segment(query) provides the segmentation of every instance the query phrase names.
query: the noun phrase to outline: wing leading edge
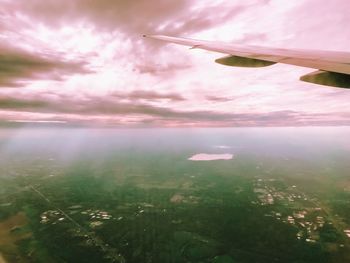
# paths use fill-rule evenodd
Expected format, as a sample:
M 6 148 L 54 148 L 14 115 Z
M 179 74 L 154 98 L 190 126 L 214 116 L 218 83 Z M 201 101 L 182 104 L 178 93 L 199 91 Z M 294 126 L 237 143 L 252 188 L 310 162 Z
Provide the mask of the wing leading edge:
M 276 63 L 281 63 L 305 67 L 316 69 L 316 71 L 301 77 L 300 80 L 312 83 L 323 85 L 346 88 L 350 88 L 350 53 L 345 52 L 331 51 L 301 50 L 294 50 L 253 46 L 232 44 L 216 42 L 174 37 L 159 35 L 143 35 L 146 37 L 172 43 L 188 46 L 192 48 L 208 50 L 225 54 L 227 55 L 216 60 L 217 63 L 230 66 L 249 67 L 262 67 L 272 65 Z

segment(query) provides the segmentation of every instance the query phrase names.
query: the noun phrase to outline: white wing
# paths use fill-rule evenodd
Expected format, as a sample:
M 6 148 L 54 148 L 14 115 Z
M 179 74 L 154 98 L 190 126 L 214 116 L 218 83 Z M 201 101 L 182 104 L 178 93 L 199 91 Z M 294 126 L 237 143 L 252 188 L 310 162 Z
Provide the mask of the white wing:
M 224 65 L 246 67 L 259 67 L 268 66 L 277 63 L 282 63 L 317 69 L 317 71 L 301 77 L 301 80 L 317 84 L 346 88 L 350 88 L 350 53 L 333 51 L 301 50 L 294 50 L 253 46 L 245 46 L 234 44 L 223 43 L 211 41 L 206 41 L 166 36 L 158 35 L 143 35 L 146 37 L 182 45 L 190 46 L 190 47 L 223 53 L 229 55 L 222 58 L 217 59 L 216 62 Z

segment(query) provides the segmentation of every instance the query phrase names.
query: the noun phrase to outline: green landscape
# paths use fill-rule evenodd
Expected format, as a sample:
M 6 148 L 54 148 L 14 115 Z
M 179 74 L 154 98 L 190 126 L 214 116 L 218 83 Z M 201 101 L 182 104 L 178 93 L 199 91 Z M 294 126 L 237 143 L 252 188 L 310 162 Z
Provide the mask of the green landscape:
M 347 140 L 348 128 L 323 128 L 322 133 L 316 128 L 213 129 L 183 130 L 91 130 L 75 129 L 62 131 L 50 128 L 17 130 L 8 128 L 0 131 L 0 262 L 13 263 L 42 262 L 196 262 L 230 263 L 266 262 L 350 262 L 350 145 Z M 234 156 L 230 160 L 196 161 L 188 159 L 197 153 L 218 154 L 230 153 Z

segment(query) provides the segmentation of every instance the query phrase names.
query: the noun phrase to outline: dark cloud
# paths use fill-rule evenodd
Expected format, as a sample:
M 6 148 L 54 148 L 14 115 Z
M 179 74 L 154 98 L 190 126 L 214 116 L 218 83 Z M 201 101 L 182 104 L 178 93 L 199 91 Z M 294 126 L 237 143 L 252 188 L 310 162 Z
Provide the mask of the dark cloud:
M 150 104 L 139 102 L 120 102 L 109 98 L 95 97 L 88 97 L 82 100 L 77 100 L 67 99 L 59 101 L 47 100 L 27 100 L 11 98 L 2 98 L 0 101 L 0 109 L 20 112 L 47 113 L 55 114 L 57 119 L 62 120 L 62 116 L 69 114 L 80 115 L 82 120 L 96 116 L 116 117 L 117 116 L 127 117 L 134 116 L 149 116 L 140 120 L 135 120 L 135 125 L 146 125 L 150 126 L 155 125 L 165 125 L 169 124 L 185 125 L 189 123 L 206 126 L 210 125 L 215 126 L 292 126 L 319 125 L 350 125 L 350 118 L 349 114 L 333 113 L 325 113 L 313 114 L 291 111 L 276 111 L 264 113 L 227 113 L 212 111 L 203 111 L 199 110 L 195 111 L 178 110 L 170 108 L 157 106 Z M 71 123 L 79 122 L 79 117 L 72 119 L 66 116 L 64 120 Z M 113 121 L 108 123 L 113 126 Z M 154 94 L 151 96 L 159 96 Z M 145 95 L 150 96 L 150 94 Z
M 15 87 L 22 86 L 27 81 L 39 79 L 48 79 L 61 80 L 66 75 L 77 73 L 85 73 L 89 72 L 85 67 L 84 62 L 76 62 L 64 61 L 48 54 L 36 53 L 30 53 L 23 50 L 6 47 L 0 47 L 0 87 Z
M 228 102 L 239 101 L 243 100 L 243 101 L 248 99 L 251 98 L 252 95 L 250 94 L 243 94 L 239 95 L 234 95 L 223 97 L 225 96 L 212 95 L 208 95 L 203 98 L 206 100 L 215 103 L 221 103 Z M 212 89 L 215 90 L 215 88 Z
M 144 61 L 140 61 L 139 64 L 135 64 L 134 67 L 139 73 L 144 74 L 150 74 L 159 76 L 168 77 L 169 74 L 173 74 L 176 71 L 190 68 L 192 66 L 187 62 L 189 61 L 184 61 L 179 63 L 175 63 L 171 62 L 165 64 L 159 63 L 157 63 L 157 58 L 151 58 L 153 59 L 148 59 L 148 61 L 146 65 Z
M 210 95 L 212 96 L 206 96 L 205 99 L 209 101 L 216 102 L 226 102 L 235 100 L 235 98 L 228 97 L 224 97 L 216 96 Z
M 119 99 L 125 99 L 134 101 L 137 100 L 144 100 L 151 101 L 164 100 L 164 99 L 172 101 L 182 101 L 186 99 L 182 96 L 176 93 L 161 93 L 154 91 L 139 90 L 135 90 L 135 91 L 128 93 L 115 92 L 110 95 L 112 96 Z
M 40 100 L 35 100 L 17 99 L 9 97 L 0 97 L 0 109 L 12 109 L 16 110 L 25 109 L 29 109 L 42 108 L 47 106 L 47 102 Z

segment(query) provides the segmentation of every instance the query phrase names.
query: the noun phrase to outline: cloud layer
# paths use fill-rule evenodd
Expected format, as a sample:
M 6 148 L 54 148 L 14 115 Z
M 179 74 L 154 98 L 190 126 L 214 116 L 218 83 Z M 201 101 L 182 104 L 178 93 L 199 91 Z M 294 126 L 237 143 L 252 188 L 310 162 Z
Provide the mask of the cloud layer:
M 297 81 L 299 77 L 311 70 L 285 65 L 277 65 L 262 69 L 245 69 L 225 67 L 215 64 L 213 60 L 222 55 L 198 50 L 189 51 L 185 48 L 143 39 L 140 35 L 154 33 L 223 41 L 235 41 L 257 45 L 296 48 L 321 49 L 350 51 L 350 29 L 347 25 L 349 2 L 345 0 L 337 0 L 321 5 L 315 0 L 306 0 L 288 3 L 276 0 L 225 1 L 221 0 L 196 1 L 144 0 L 137 1 L 83 0 L 42 1 L 38 0 L 16 1 L 0 0 L 0 121 L 5 122 L 42 122 L 51 121 L 65 124 L 150 127 L 155 126 L 284 126 L 315 125 L 350 125 L 350 91 L 333 89 Z
M 114 96 L 108 97 L 100 97 L 92 96 L 77 100 L 67 98 L 55 99 L 46 98 L 36 99 L 25 99 L 6 97 L 0 98 L 1 110 L 10 110 L 14 112 L 26 112 L 30 120 L 34 121 L 37 116 L 36 114 L 41 114 L 40 122 L 50 121 L 44 117 L 54 116 L 54 122 L 60 121 L 65 124 L 71 124 L 78 123 L 86 125 L 96 124 L 101 125 L 111 124 L 120 126 L 124 124 L 135 126 L 143 125 L 166 126 L 180 125 L 199 126 L 203 124 L 207 126 L 287 126 L 293 123 L 294 126 L 313 125 L 332 125 L 337 124 L 346 125 L 350 125 L 350 114 L 345 112 L 334 114 L 297 112 L 295 111 L 276 111 L 261 113 L 257 112 L 253 113 L 230 113 L 211 110 L 193 110 L 177 109 L 152 105 L 153 100 L 174 99 L 185 99 L 175 94 L 165 94 L 133 92 L 129 94 L 119 95 L 117 101 Z M 74 122 L 71 122 L 71 116 L 74 116 Z M 10 121 L 16 121 L 15 118 Z M 21 117 L 19 120 L 24 121 Z

